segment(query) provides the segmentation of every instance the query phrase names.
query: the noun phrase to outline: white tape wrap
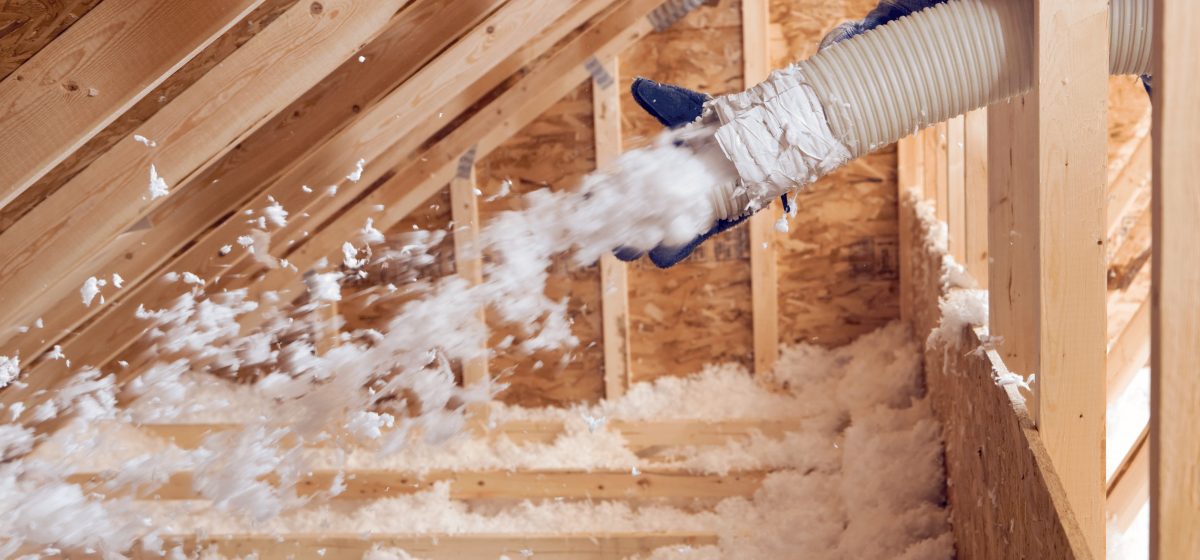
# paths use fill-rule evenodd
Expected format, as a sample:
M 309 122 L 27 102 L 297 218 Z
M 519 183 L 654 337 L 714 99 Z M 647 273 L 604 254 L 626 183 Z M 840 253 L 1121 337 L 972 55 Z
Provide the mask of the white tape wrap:
M 707 104 L 723 123 L 716 133 L 716 138 L 724 152 L 736 168 L 749 197 L 750 210 L 761 207 L 785 192 L 810 183 L 851 159 L 850 150 L 834 137 L 818 97 L 806 81 L 800 68 L 793 66 L 772 73 L 765 82 L 744 92 L 716 98 Z

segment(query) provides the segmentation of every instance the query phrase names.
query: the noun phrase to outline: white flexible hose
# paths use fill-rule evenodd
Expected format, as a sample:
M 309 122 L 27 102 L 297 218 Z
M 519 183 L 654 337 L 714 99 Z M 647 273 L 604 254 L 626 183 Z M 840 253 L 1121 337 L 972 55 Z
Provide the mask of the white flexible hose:
M 836 168 L 846 161 L 887 145 L 919 129 L 1029 91 L 1033 77 L 1033 3 L 1026 0 L 951 0 L 830 46 L 810 58 L 773 74 L 766 82 L 742 93 L 718 98 L 709 103 L 723 125 L 715 135 L 743 181 L 751 209 Z M 1146 74 L 1150 72 L 1152 0 L 1110 0 L 1110 71 L 1114 74 Z

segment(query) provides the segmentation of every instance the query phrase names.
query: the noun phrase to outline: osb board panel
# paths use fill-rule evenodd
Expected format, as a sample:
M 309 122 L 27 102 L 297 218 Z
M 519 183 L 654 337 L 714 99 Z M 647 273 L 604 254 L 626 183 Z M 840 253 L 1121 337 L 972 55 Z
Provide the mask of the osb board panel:
M 0 80 L 2 80 L 62 33 L 98 4 L 101 0 L 6 0 L 0 4 Z
M 752 361 L 752 310 L 748 231 L 743 225 L 710 240 L 685 261 L 668 270 L 659 270 L 643 259 L 630 267 L 628 284 L 631 331 L 632 378 L 637 382 L 665 375 L 688 375 L 713 362 L 738 362 L 749 366 Z M 625 51 L 620 60 L 621 83 L 625 86 L 636 75 L 717 95 L 742 90 L 742 74 L 740 1 L 723 0 L 716 5 L 701 7 L 663 33 L 650 35 Z M 622 134 L 625 150 L 643 146 L 663 128 L 640 109 L 623 86 L 622 107 Z
M 894 146 L 855 161 L 803 190 L 797 197 L 798 216 L 790 222 L 790 233 L 779 235 L 779 272 L 780 334 L 783 343 L 807 342 L 830 346 L 842 345 L 899 317 L 898 229 L 896 207 L 896 154 Z
M 627 150 L 644 146 L 658 134 L 662 127 L 657 121 L 639 108 L 633 99 L 628 87 L 634 77 L 644 77 L 660 82 L 673 84 L 714 95 L 736 92 L 743 89 L 740 16 L 741 3 L 734 0 L 721 0 L 717 6 L 702 6 L 663 32 L 649 35 L 628 48 L 620 57 L 620 84 L 622 88 L 622 130 L 623 148 Z
M 970 353 L 981 344 L 976 334 L 966 328 L 960 349 L 926 348 L 925 357 L 926 382 L 936 415 L 943 424 L 948 497 L 958 558 L 1069 559 L 1092 558 L 1066 500 L 1065 493 L 1026 408 L 1015 400 L 1015 387 L 1000 388 L 993 379 L 994 371 L 1004 371 L 996 352 Z M 928 250 L 913 204 L 917 197 L 905 195 L 902 205 L 904 266 L 909 279 L 903 297 L 912 304 L 914 334 L 922 341 L 939 322 L 938 300 L 945 292 L 940 279 L 943 253 Z
M 772 57 L 775 67 L 783 67 L 795 61 L 810 57 L 816 53 L 821 39 L 832 29 L 845 21 L 861 19 L 878 4 L 876 0 L 771 0 L 772 50 Z
M 569 255 L 560 255 L 553 262 L 546 293 L 552 299 L 568 298 L 568 315 L 579 344 L 575 348 L 526 354 L 515 349 L 527 335 L 513 325 L 507 325 L 489 315 L 490 345 L 495 351 L 488 372 L 511 386 L 497 397 L 508 403 L 529 406 L 564 405 L 582 401 L 593 402 L 604 396 L 600 279 L 598 265 L 580 267 L 570 262 Z M 481 194 L 480 203 L 481 221 L 486 225 L 488 218 L 502 211 L 521 208 L 520 194 L 547 187 L 554 190 L 574 188 L 581 177 L 596 168 L 593 142 L 591 86 L 586 82 L 478 163 L 477 173 Z M 505 180 L 511 182 L 511 195 L 488 200 L 499 193 Z M 513 345 L 507 349 L 499 348 L 501 341 L 510 335 L 515 337 Z
M 293 5 L 298 0 L 266 0 L 266 1 L 150 92 L 102 131 L 97 134 L 29 188 L 0 212 L 0 231 L 4 231 L 28 212 L 34 206 L 50 196 L 118 142 L 129 137 L 135 129 L 144 123 L 165 106 Z
M 779 262 L 780 334 L 782 343 L 808 342 L 831 346 L 842 345 L 899 317 L 898 229 L 896 209 L 896 154 L 894 145 L 853 162 L 801 191 L 797 197 L 798 216 L 790 221 L 790 232 L 779 236 Z M 823 35 L 840 23 L 865 16 L 877 3 L 873 0 L 775 0 L 771 2 L 772 55 L 777 68 L 814 55 Z
M 430 197 L 413 212 L 384 233 L 385 242 L 371 248 L 377 254 L 387 251 L 399 251 L 411 242 L 405 237 L 418 230 L 433 232 L 447 232 L 439 244 L 426 250 L 434 259 L 433 263 L 415 270 L 406 266 L 388 266 L 388 262 L 379 259 L 363 267 L 364 277 L 357 277 L 349 270 L 343 282 L 343 298 L 337 309 L 345 322 L 344 331 L 369 328 L 383 331 L 389 322 L 404 305 L 420 294 L 412 292 L 413 279 L 419 280 L 421 284 L 431 283 L 442 277 L 456 273 L 453 237 L 449 232 L 452 224 L 449 188 L 445 187 Z M 396 286 L 394 293 L 389 286 Z

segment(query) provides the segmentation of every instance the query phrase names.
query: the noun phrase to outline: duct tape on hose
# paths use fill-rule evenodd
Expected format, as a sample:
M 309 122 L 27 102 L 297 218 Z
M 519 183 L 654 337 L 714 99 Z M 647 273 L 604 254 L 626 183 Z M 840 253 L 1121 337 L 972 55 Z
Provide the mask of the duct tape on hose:
M 851 159 L 851 152 L 832 133 L 821 103 L 799 67 L 793 66 L 772 73 L 763 83 L 744 92 L 715 98 L 707 104 L 716 114 L 722 123 L 715 136 L 725 154 L 735 166 L 749 196 L 751 210 L 760 208 L 782 194 L 813 182 Z

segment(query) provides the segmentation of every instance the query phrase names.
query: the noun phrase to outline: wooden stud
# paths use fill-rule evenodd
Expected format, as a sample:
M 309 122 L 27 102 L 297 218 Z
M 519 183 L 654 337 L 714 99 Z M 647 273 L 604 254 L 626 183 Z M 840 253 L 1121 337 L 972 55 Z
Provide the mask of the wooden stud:
M 632 367 L 629 338 L 629 301 L 627 264 L 606 253 L 600 261 L 605 394 L 606 398 L 613 399 L 622 396 L 631 383 Z M 613 56 L 601 61 L 595 58 L 589 59 L 588 67 L 592 77 L 594 142 L 597 168 L 602 169 L 613 164 L 622 151 L 620 98 L 621 82 L 618 57 Z
M 186 2 L 178 5 L 151 0 L 112 0 L 103 3 L 0 83 L 0 154 L 0 207 L 6 205 L 237 23 L 264 0 L 241 0 L 221 2 Z
M 931 168 L 927 166 L 927 173 L 931 174 L 936 203 L 936 212 L 939 220 L 949 224 L 950 218 L 950 203 L 949 154 L 948 142 L 949 136 L 949 125 L 946 121 L 932 126 L 933 136 L 930 140 L 933 152 L 933 164 Z
M 775 223 L 783 215 L 773 202 L 770 207 L 750 217 L 749 225 L 753 319 L 754 371 L 756 375 L 764 375 L 772 370 L 779 355 L 778 261 Z M 770 8 L 768 0 L 742 0 L 743 82 L 746 87 L 751 87 L 767 79 L 770 69 Z
M 1130 320 L 1108 349 L 1106 370 L 1108 403 L 1114 402 L 1125 390 L 1132 381 L 1139 370 L 1149 363 L 1151 348 L 1151 338 L 1150 303 L 1148 299 L 1143 302 Z
M 923 166 L 924 152 L 922 133 L 918 132 L 900 139 L 897 144 L 898 188 L 897 207 L 902 205 L 908 192 L 922 192 L 924 179 L 924 170 Z M 911 264 L 914 257 L 908 253 L 913 245 L 911 238 L 912 228 L 909 222 L 910 214 L 901 208 L 899 212 L 900 239 L 899 250 L 901 320 L 911 324 L 913 319 L 912 298 L 905 296 L 913 290 Z
M 473 285 L 480 285 L 483 280 L 483 262 L 478 243 L 480 224 L 477 178 L 475 160 L 475 149 L 471 148 L 461 156 L 455 178 L 450 181 L 450 196 L 452 208 L 453 234 L 457 274 Z M 486 336 L 479 351 L 479 356 L 465 361 L 462 365 L 464 386 L 478 385 L 486 382 L 488 377 L 488 352 Z M 486 318 L 484 310 L 480 309 L 478 315 L 479 323 L 486 325 Z
M 0 325 L 28 324 L 38 317 L 34 304 L 50 284 L 70 283 L 78 290 L 88 276 L 105 272 L 81 268 L 99 249 L 162 204 L 149 191 L 151 165 L 172 189 L 235 147 L 236 143 L 333 70 L 392 22 L 393 15 L 410 0 L 389 0 L 367 3 L 344 0 L 325 0 L 321 3 L 298 3 L 136 130 L 159 144 L 153 151 L 134 141 L 121 142 L 0 235 Z
M 988 268 L 989 264 L 988 243 L 988 218 L 987 109 L 983 108 L 965 114 L 963 156 L 964 160 L 965 220 L 965 236 L 964 244 L 965 259 L 963 263 L 980 288 L 984 289 L 988 288 Z
M 694 548 L 718 545 L 718 535 L 698 532 L 656 532 L 650 533 L 561 534 L 540 535 L 517 534 L 461 534 L 405 535 L 371 534 L 338 535 L 284 534 L 277 537 L 258 534 L 216 534 L 198 538 L 194 535 L 166 535 L 162 537 L 168 549 L 178 547 L 188 557 L 201 556 L 211 550 L 225 557 L 251 557 L 267 560 L 313 559 L 318 560 L 359 560 L 377 547 L 381 549 L 398 548 L 416 557 L 434 560 L 493 560 L 498 557 L 518 558 L 532 556 L 540 560 L 616 560 L 649 554 L 656 549 L 666 547 Z M 131 555 L 135 560 L 159 560 L 163 555 L 147 551 L 143 546 L 134 546 Z M 30 549 L 29 553 L 37 553 L 39 549 Z
M 1200 279 L 1197 243 L 1200 238 L 1200 189 L 1196 189 L 1196 178 L 1200 176 L 1200 137 L 1200 108 L 1195 101 L 1200 79 L 1200 59 L 1195 56 L 1200 40 L 1195 31 L 1200 25 L 1200 4 L 1187 0 L 1156 0 L 1154 6 L 1153 192 L 1152 197 L 1153 229 L 1151 324 L 1150 528 L 1151 560 L 1200 558 L 1200 441 L 1195 432 L 1200 418 Z
M 1037 374 L 1031 409 L 1091 550 L 1098 556 L 1105 550 L 1103 517 L 1105 382 L 1105 246 L 1106 136 L 1104 130 L 1108 85 L 1108 3 L 1104 0 L 1074 0 L 1063 2 L 1038 1 L 1035 8 L 1036 34 L 1033 91 L 1022 98 L 989 108 L 989 253 L 993 261 L 989 279 L 991 333 L 1004 338 L 1000 350 L 1009 369 L 1021 375 Z
M 1148 441 L 1149 426 L 1143 431 L 1109 481 L 1107 487 L 1106 509 L 1108 517 L 1115 525 L 1117 531 L 1123 533 L 1128 531 L 1137 515 L 1149 500 L 1150 474 L 1149 445 Z
M 947 206 L 946 217 L 949 234 L 949 252 L 959 264 L 967 265 L 967 215 L 965 161 L 965 120 L 963 116 L 958 116 L 946 122 L 946 200 Z

